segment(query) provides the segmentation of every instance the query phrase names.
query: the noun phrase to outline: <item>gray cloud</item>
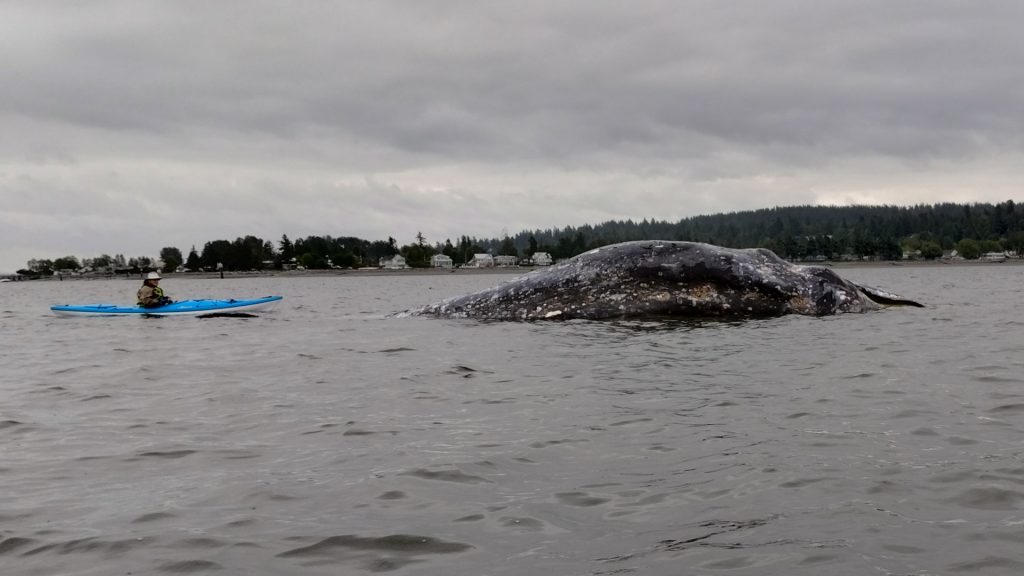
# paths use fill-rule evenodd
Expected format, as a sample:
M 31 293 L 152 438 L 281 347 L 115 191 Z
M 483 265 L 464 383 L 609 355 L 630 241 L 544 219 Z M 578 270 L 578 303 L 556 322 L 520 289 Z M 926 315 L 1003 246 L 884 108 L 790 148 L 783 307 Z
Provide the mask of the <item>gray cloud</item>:
M 1021 179 L 1024 77 L 1017 70 L 1024 42 L 1014 28 L 1024 11 L 1016 2 L 886 1 L 667 2 L 364 2 L 286 4 L 278 2 L 25 2 L 0 4 L 0 119 L 0 200 L 4 208 L 0 270 L 21 266 L 26 258 L 107 252 L 156 253 L 162 245 L 182 246 L 240 234 L 351 234 L 409 242 L 418 229 L 434 240 L 463 233 L 481 235 L 618 218 L 677 218 L 699 213 L 786 204 L 845 201 L 901 202 L 999 200 L 1015 194 Z M 146 233 L 134 232 L 140 219 L 151 224 Z

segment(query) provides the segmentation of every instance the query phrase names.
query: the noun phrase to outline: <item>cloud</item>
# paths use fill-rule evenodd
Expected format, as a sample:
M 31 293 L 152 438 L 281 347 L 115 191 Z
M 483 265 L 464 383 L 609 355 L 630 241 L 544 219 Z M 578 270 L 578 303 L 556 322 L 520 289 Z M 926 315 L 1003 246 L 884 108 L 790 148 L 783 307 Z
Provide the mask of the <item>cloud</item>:
M 1014 28 L 1024 11 L 1017 3 L 780 1 L 498 2 L 368 2 L 283 4 L 278 2 L 155 3 L 103 0 L 91 3 L 13 2 L 0 6 L 0 121 L 1 270 L 22 266 L 26 258 L 115 252 L 155 254 L 164 244 L 182 247 L 251 233 L 270 239 L 318 234 L 394 237 L 406 243 L 420 230 L 431 239 L 580 224 L 615 218 L 679 218 L 695 214 L 801 203 L 1003 200 L 1019 192 L 1024 117 L 1016 110 L 1024 81 L 1017 72 L 1024 41 Z

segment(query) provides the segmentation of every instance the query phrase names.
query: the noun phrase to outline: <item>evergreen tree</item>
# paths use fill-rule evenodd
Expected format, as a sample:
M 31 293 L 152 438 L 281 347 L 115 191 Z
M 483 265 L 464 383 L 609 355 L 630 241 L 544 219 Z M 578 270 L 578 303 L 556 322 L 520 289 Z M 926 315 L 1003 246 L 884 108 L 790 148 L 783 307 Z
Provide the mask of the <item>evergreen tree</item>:
M 279 244 L 279 253 L 280 261 L 286 263 L 290 263 L 295 256 L 295 252 L 293 244 L 289 239 L 287 235 L 283 235 Z
M 510 256 L 514 256 L 518 257 L 518 251 L 513 241 L 509 236 L 505 236 L 502 241 L 501 246 L 499 250 L 499 255 Z
M 195 246 L 192 246 L 189 255 L 185 264 L 185 268 L 189 271 L 194 272 L 199 271 L 201 268 L 200 258 L 196 250 Z

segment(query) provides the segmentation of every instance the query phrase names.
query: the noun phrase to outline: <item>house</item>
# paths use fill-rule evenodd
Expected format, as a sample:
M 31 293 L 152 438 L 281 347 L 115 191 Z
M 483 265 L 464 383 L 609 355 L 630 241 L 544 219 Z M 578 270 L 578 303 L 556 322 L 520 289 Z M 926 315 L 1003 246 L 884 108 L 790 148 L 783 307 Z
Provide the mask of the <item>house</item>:
M 431 257 L 431 266 L 434 268 L 453 268 L 453 260 L 449 256 L 442 254 L 436 254 Z
M 466 266 L 468 267 L 485 268 L 493 267 L 495 264 L 494 258 L 489 254 L 484 253 L 482 254 L 475 254 L 474 256 Z
M 404 269 L 408 267 L 405 258 L 400 255 L 396 255 L 391 258 L 381 258 L 379 262 L 380 267 L 391 270 L 400 269 Z
M 494 257 L 494 265 L 497 267 L 513 267 L 517 265 L 518 259 L 516 256 L 500 255 Z
M 549 253 L 543 252 L 537 252 L 533 254 L 533 264 L 539 266 L 547 266 L 552 265 L 553 261 Z

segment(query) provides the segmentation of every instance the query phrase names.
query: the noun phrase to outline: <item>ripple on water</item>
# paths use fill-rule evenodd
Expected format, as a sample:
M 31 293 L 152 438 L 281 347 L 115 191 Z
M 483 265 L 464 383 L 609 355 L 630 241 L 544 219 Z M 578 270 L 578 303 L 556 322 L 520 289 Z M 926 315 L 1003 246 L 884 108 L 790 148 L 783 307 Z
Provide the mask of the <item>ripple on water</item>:
M 568 492 L 555 494 L 557 501 L 563 504 L 579 507 L 589 507 L 598 506 L 607 503 L 610 499 L 591 495 L 583 492 Z
M 547 524 L 537 519 L 529 517 L 502 517 L 497 520 L 502 527 L 518 530 L 527 531 L 543 531 L 547 528 Z
M 45 544 L 23 552 L 22 556 L 33 556 L 48 553 L 64 555 L 83 553 L 100 553 L 110 555 L 120 555 L 135 549 L 145 548 L 153 545 L 154 539 L 144 537 L 115 540 L 106 540 L 96 537 L 88 537 L 60 542 Z
M 988 410 L 989 413 L 996 414 L 1017 414 L 1024 413 L 1024 403 L 1012 403 L 1010 404 L 1006 404 L 994 407 Z
M 163 563 L 157 566 L 157 569 L 163 572 L 175 574 L 188 574 L 211 571 L 221 570 L 222 566 L 215 562 L 203 560 L 186 560 L 184 561 L 172 561 Z
M 974 574 L 996 569 L 1001 570 L 1003 574 L 1019 574 L 1024 573 L 1024 562 L 1006 557 L 988 556 L 982 559 L 953 564 L 948 568 L 951 572 Z
M 283 558 L 309 559 L 311 565 L 318 565 L 323 563 L 357 561 L 363 568 L 373 572 L 391 571 L 413 563 L 425 561 L 424 556 L 459 553 L 472 549 L 471 545 L 459 542 L 453 542 L 425 536 L 401 534 L 379 537 L 364 537 L 353 535 L 342 535 L 327 537 L 312 544 L 282 552 L 276 556 Z
M 14 552 L 27 546 L 30 546 L 39 541 L 30 538 L 16 537 L 8 537 L 6 538 L 0 539 L 0 556 Z
M 407 495 L 401 491 L 394 490 L 385 492 L 376 497 L 377 499 L 384 500 L 395 500 L 407 498 Z
M 150 451 L 139 453 L 137 458 L 130 458 L 129 461 L 133 461 L 139 458 L 173 459 L 179 459 L 196 453 L 196 450 L 175 450 L 171 451 Z
M 398 476 L 410 476 L 423 479 L 468 484 L 491 483 L 491 481 L 479 476 L 467 474 L 459 470 L 443 470 L 435 471 L 424 469 L 416 469 L 401 473 Z
M 483 520 L 486 518 L 483 514 L 472 514 L 464 516 L 455 519 L 453 522 L 475 522 Z
M 175 518 L 176 514 L 165 512 L 157 512 L 151 513 L 144 514 L 133 520 L 132 523 L 148 523 L 166 519 Z
M 1020 504 L 1024 501 L 1024 493 L 997 486 L 985 486 L 981 487 L 973 487 L 963 491 L 947 501 L 969 508 L 983 510 L 998 510 L 1002 511 L 1017 510 L 1021 508 Z

